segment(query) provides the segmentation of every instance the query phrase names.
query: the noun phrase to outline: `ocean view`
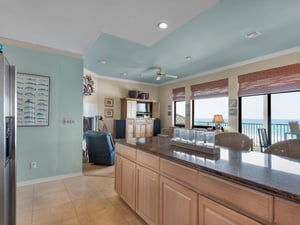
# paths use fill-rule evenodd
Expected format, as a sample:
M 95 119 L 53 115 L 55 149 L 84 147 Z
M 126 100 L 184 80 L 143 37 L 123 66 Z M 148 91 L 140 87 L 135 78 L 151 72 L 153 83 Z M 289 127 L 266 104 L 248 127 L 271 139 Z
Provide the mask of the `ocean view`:
M 300 124 L 300 120 L 294 119 L 273 119 L 272 122 L 272 124 L 284 124 L 288 125 L 288 122 L 291 121 L 298 121 L 299 125 Z M 198 118 L 196 119 L 195 120 L 195 124 L 200 125 L 204 124 L 207 125 L 207 123 L 212 124 L 212 120 L 211 118 L 207 118 L 203 119 Z M 261 124 L 263 124 L 263 119 L 244 119 L 243 118 L 242 123 L 244 123 Z M 228 124 L 228 120 L 226 119 L 224 119 L 224 124 Z
M 300 124 L 300 120 L 292 119 L 273 119 L 271 125 L 271 138 L 272 138 L 271 142 L 273 143 L 284 140 L 285 133 L 290 132 L 290 129 L 288 123 L 290 121 L 298 121 L 299 125 Z M 243 119 L 242 122 L 242 133 L 248 135 L 251 139 L 252 137 L 254 145 L 258 145 L 259 141 L 258 137 L 258 133 L 257 129 L 259 128 L 263 128 L 264 127 L 263 120 L 261 119 Z M 214 125 L 214 123 L 212 123 L 212 119 L 207 118 L 203 119 L 197 118 L 199 119 L 196 119 L 195 125 L 199 125 L 208 126 Z M 226 127 L 228 123 L 228 119 L 224 119 L 224 123 L 220 125 L 224 127 Z

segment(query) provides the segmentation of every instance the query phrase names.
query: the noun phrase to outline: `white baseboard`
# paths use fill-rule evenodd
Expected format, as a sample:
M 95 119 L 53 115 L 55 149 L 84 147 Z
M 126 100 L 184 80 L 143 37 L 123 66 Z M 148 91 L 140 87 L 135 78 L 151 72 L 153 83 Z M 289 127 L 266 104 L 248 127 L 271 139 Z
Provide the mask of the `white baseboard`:
M 53 181 L 60 180 L 64 179 L 78 176 L 82 176 L 82 172 L 78 172 L 80 173 L 75 173 L 67 174 L 56 176 L 47 177 L 38 179 L 31 180 L 19 182 L 17 182 L 17 187 L 25 186 L 30 185 L 41 183 Z

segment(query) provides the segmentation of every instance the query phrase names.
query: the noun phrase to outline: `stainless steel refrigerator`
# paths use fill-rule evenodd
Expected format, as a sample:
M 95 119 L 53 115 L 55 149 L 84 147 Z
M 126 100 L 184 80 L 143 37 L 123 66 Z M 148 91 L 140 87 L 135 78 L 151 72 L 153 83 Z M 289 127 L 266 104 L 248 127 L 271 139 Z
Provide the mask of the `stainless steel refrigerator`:
M 15 225 L 16 221 L 16 183 L 15 160 L 16 131 L 15 116 L 16 111 L 15 108 L 15 78 L 16 74 L 15 71 L 15 67 L 10 65 L 2 53 L 0 51 L 0 139 L 0 207 L 0 225 Z

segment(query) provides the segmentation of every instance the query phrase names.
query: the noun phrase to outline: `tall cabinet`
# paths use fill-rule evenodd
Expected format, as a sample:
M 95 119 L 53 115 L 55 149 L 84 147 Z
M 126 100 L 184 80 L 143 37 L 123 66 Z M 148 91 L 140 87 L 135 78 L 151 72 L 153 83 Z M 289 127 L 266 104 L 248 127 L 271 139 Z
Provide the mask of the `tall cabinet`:
M 137 137 L 153 137 L 154 120 L 160 117 L 160 103 L 154 100 L 149 100 L 129 98 L 121 98 L 121 119 L 126 120 L 125 136 L 126 138 Z

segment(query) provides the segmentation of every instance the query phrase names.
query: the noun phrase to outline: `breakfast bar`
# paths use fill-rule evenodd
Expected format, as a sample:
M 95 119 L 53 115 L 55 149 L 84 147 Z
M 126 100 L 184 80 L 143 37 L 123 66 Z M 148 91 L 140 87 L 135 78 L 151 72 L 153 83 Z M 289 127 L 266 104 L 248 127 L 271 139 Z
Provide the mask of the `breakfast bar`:
M 296 221 L 300 221 L 300 160 L 250 151 L 238 151 L 220 147 L 220 154 L 209 154 L 173 145 L 170 138 L 164 137 L 153 137 L 151 138 L 135 138 L 119 140 L 116 144 L 116 178 L 115 185 L 116 191 L 125 202 L 148 224 L 172 225 L 177 224 L 201 225 L 216 224 L 292 224 Z

